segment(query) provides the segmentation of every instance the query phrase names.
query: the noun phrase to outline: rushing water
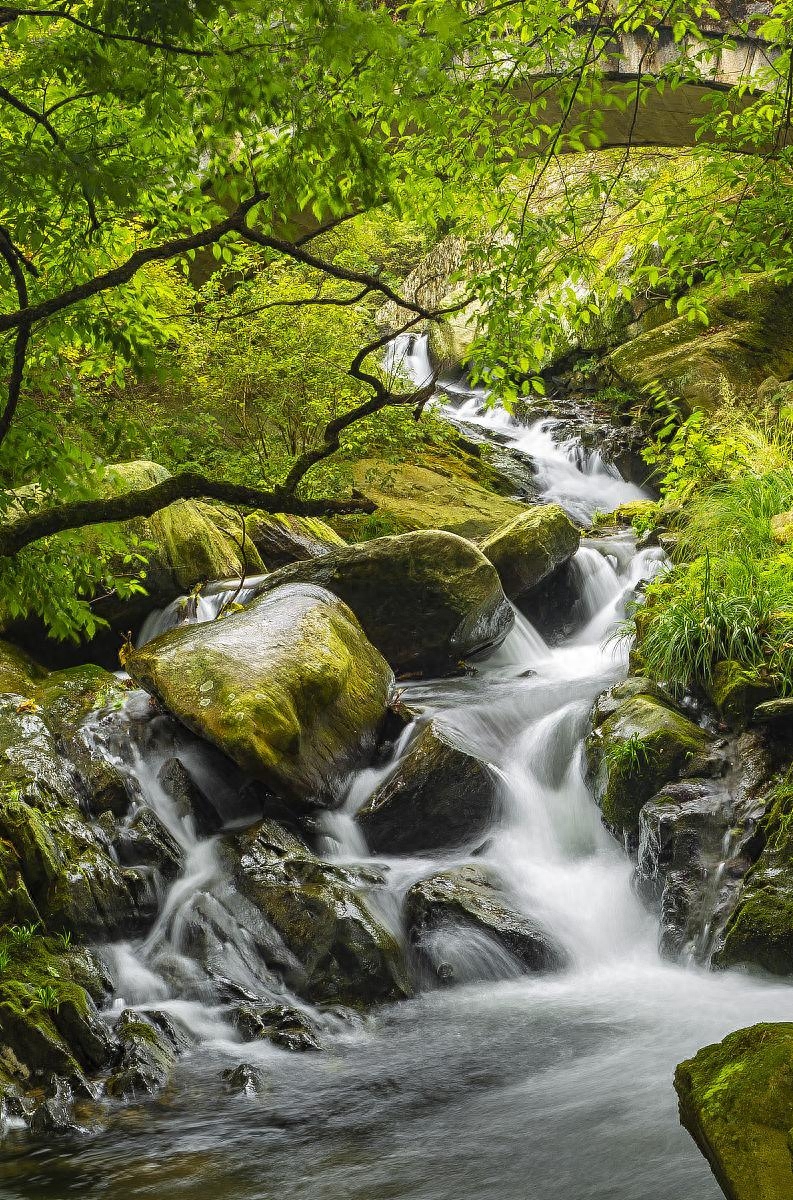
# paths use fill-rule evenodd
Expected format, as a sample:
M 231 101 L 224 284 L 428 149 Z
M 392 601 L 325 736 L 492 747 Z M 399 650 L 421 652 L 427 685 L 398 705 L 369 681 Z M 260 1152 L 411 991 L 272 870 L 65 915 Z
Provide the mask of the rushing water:
M 664 963 L 656 953 L 657 926 L 631 888 L 632 865 L 603 827 L 585 781 L 582 750 L 592 701 L 626 671 L 626 647 L 610 638 L 637 584 L 660 569 L 660 553 L 622 536 L 585 540 L 574 562 L 579 592 L 576 633 L 553 648 L 519 614 L 510 636 L 468 677 L 411 684 L 406 697 L 425 717 L 433 716 L 452 739 L 490 764 L 503 789 L 503 815 L 475 859 L 496 869 L 522 910 L 538 918 L 566 948 L 570 966 L 561 973 L 527 978 L 485 936 L 459 935 L 439 948 L 462 985 L 428 992 L 351 1024 L 326 1016 L 324 1054 L 291 1055 L 265 1044 L 237 1042 L 206 974 L 185 949 L 184 931 L 197 911 L 215 936 L 225 978 L 258 994 L 277 995 L 282 989 L 256 953 L 267 930 L 226 881 L 213 838 L 199 838 L 190 819 L 178 815 L 156 779 L 161 763 L 176 751 L 220 798 L 229 786 L 213 757 L 164 717 L 148 717 L 140 695 L 118 719 L 98 723 L 91 734 L 136 775 L 145 802 L 157 811 L 186 854 L 184 871 L 163 898 L 159 919 L 145 941 L 106 948 L 119 988 L 116 1003 L 166 1007 L 192 1027 L 201 1044 L 178 1065 L 173 1093 L 146 1105 L 116 1113 L 104 1133 L 55 1147 L 8 1141 L 0 1158 L 0 1195 L 6 1200 L 64 1200 L 69 1196 L 260 1200 L 716 1200 L 720 1193 L 705 1163 L 678 1124 L 671 1074 L 677 1061 L 741 1024 L 790 1017 L 791 989 L 732 973 L 714 974 Z M 547 423 L 527 430 L 482 407 L 482 397 L 471 393 L 456 398 L 483 427 L 495 421 L 537 461 L 546 498 L 558 499 L 577 515 L 637 494 L 599 461 L 554 441 Z M 369 858 L 352 816 L 410 744 L 408 729 L 389 764 L 359 773 L 341 810 L 324 816 L 321 843 L 326 856 L 350 862 Z M 468 857 L 460 852 L 444 856 L 383 859 L 389 888 L 378 900 L 380 917 L 399 933 L 401 897 L 413 881 Z M 269 1090 L 262 1098 L 222 1095 L 220 1070 L 238 1061 L 259 1063 L 268 1074 Z M 210 620 L 223 602 L 220 591 L 201 611 L 168 613 L 149 624 L 149 636 L 181 618 Z

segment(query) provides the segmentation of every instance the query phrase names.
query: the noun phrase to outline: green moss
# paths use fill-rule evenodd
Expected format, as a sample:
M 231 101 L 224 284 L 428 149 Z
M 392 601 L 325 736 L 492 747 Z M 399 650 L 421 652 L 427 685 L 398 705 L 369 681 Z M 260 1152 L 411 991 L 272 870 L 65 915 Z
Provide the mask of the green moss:
M 777 692 L 774 685 L 757 670 L 751 670 L 732 660 L 722 660 L 714 667 L 709 690 L 710 697 L 722 716 L 733 722 L 744 723 L 750 718 L 757 705 L 773 698 Z
M 793 1121 L 793 1024 L 762 1024 L 730 1034 L 722 1043 L 703 1048 L 695 1057 L 680 1064 L 675 1072 L 675 1084 L 680 1102 L 681 1119 L 711 1163 L 716 1177 L 729 1200 L 788 1200 L 793 1193 L 793 1171 L 788 1137 Z
M 766 276 L 747 277 L 748 291 L 723 299 L 706 290 L 702 292 L 712 321 L 706 329 L 682 316 L 642 333 L 612 352 L 608 360 L 619 378 L 641 389 L 660 385 L 668 395 L 681 399 L 691 411 L 696 407 L 711 411 L 733 398 L 752 404 L 761 383 L 771 374 L 785 380 L 793 371 L 793 346 L 789 333 L 793 315 L 793 288 L 777 285 Z
M 396 533 L 424 529 L 441 529 L 470 538 L 485 536 L 524 511 L 521 505 L 494 492 L 500 478 L 480 456 L 449 447 L 442 450 L 427 450 L 412 462 L 392 462 L 370 458 L 355 463 L 352 468 L 355 485 L 377 505 L 379 518 L 388 518 L 391 524 L 387 531 Z
M 623 701 L 587 742 L 590 765 L 596 776 L 597 795 L 606 823 L 621 836 L 638 837 L 639 814 L 644 804 L 665 784 L 685 769 L 692 769 L 694 760 L 705 752 L 711 740 L 708 734 L 688 719 L 651 696 L 640 694 Z

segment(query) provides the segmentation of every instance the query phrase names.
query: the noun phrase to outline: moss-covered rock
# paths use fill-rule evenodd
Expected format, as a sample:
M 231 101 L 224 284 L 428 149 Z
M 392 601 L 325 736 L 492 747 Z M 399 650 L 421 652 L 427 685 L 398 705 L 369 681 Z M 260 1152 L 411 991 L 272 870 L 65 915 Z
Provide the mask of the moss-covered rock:
M 748 670 L 739 663 L 731 660 L 723 660 L 716 664 L 708 691 L 711 699 L 721 715 L 727 720 L 736 724 L 745 724 L 749 719 L 758 705 L 774 698 L 776 689 L 769 679 L 757 671 Z
M 596 795 L 605 822 L 616 835 L 634 845 L 638 839 L 639 814 L 643 805 L 665 784 L 681 773 L 695 774 L 712 741 L 710 735 L 687 718 L 652 696 L 639 694 L 624 701 L 594 732 L 586 744 L 590 768 L 595 777 Z
M 366 877 L 318 859 L 298 838 L 270 820 L 229 843 L 237 887 L 269 920 L 295 963 L 288 982 L 298 993 L 313 1002 L 342 1003 L 361 1007 L 401 998 L 409 994 L 406 966 L 397 940 L 373 916 L 365 904 L 364 890 L 383 882 L 370 872 Z
M 267 569 L 273 569 L 289 563 L 322 556 L 335 548 L 346 544 L 343 538 L 321 519 L 284 514 L 270 514 L 255 512 L 248 515 L 245 520 L 246 533 Z
M 244 558 L 241 550 L 242 530 L 240 519 L 234 511 L 223 506 L 190 500 L 179 500 L 146 518 L 136 518 L 124 524 L 124 529 L 145 545 L 142 550 L 148 561 L 145 578 L 146 596 L 137 596 L 121 601 L 115 598 L 103 599 L 96 607 L 101 616 L 113 621 L 124 617 L 131 621 L 138 619 L 152 608 L 164 606 L 202 582 L 238 576 L 245 570 L 251 574 L 261 573 L 265 567 L 253 542 L 248 542 Z M 107 495 L 121 494 L 151 486 L 168 478 L 170 473 L 158 464 L 141 460 L 117 464 L 108 470 L 104 490 Z
M 0 693 L 7 693 L 29 696 L 40 680 L 46 675 L 46 671 L 33 660 L 27 653 L 8 642 L 0 642 Z
M 464 658 L 487 647 L 500 644 L 515 620 L 494 567 L 475 545 L 460 537 L 436 529 L 383 538 L 341 549 L 319 559 L 284 567 L 267 578 L 260 587 L 265 594 L 287 582 L 315 583 L 339 596 L 354 612 L 371 642 L 377 647 L 398 673 L 443 673 L 454 669 Z
M 515 910 L 495 877 L 483 867 L 470 865 L 445 870 L 418 882 L 408 892 L 405 903 L 405 914 L 410 940 L 421 961 L 444 983 L 456 982 L 453 969 L 443 958 L 443 935 L 450 929 L 460 928 L 479 932 L 505 951 L 524 971 L 535 972 L 557 969 L 563 965 L 565 956 L 549 935 L 537 922 Z M 488 976 L 493 977 L 493 961 L 488 963 Z
M 404 532 L 423 529 L 440 529 L 469 538 L 483 537 L 521 513 L 523 507 L 510 497 L 515 490 L 489 466 L 485 456 L 448 448 L 426 451 L 410 461 L 394 462 L 380 459 L 366 458 L 352 465 L 355 486 L 376 505 L 378 521 L 390 521 L 389 532 Z
M 706 329 L 682 316 L 645 331 L 612 352 L 609 361 L 619 379 L 641 389 L 659 384 L 669 395 L 681 398 L 690 410 L 696 407 L 713 410 L 730 401 L 754 402 L 758 387 L 771 373 L 784 380 L 793 372 L 793 342 L 789 336 L 793 316 L 793 286 L 780 286 L 766 276 L 747 277 L 747 290 L 733 297 L 720 298 L 709 291 L 702 292 L 711 320 Z
M 395 770 L 377 789 L 356 815 L 356 820 L 363 831 L 370 849 L 376 854 L 418 853 L 430 850 L 458 846 L 483 835 L 498 813 L 498 788 L 495 778 L 480 760 L 451 744 L 435 722 L 431 721 L 422 728 Z
M 497 530 L 481 544 L 482 551 L 496 568 L 506 595 L 512 600 L 535 588 L 558 568 L 567 562 L 577 550 L 580 542 L 580 532 L 558 504 L 531 507 Z
M 386 712 L 394 678 L 384 659 L 366 639 L 353 614 L 338 598 L 319 588 L 295 585 L 281 587 L 253 601 L 249 607 L 211 624 L 184 626 L 155 639 L 130 656 L 127 666 L 132 677 L 165 704 L 183 723 L 221 749 L 239 766 L 261 780 L 282 797 L 302 803 L 332 805 L 340 800 L 342 779 L 370 756 Z
M 727 1200 L 788 1200 L 793 1194 L 793 1164 L 791 1160 L 791 1131 L 793 1127 L 793 1023 L 758 1025 L 732 1033 L 720 1043 L 703 1048 L 695 1057 L 679 1064 L 675 1073 L 675 1085 L 679 1099 L 681 1120 L 709 1162 Z
M 52 734 L 38 713 L 29 710 L 28 701 L 17 697 L 0 697 L 0 837 L 13 846 L 25 887 L 48 930 L 68 930 L 87 938 L 105 938 L 136 930 L 151 914 L 156 900 L 152 892 L 147 904 L 135 873 L 125 872 L 111 856 L 105 837 L 85 817 L 81 806 L 86 786 L 74 766 L 60 754 Z
M 133 1010 L 124 1010 L 119 1018 L 115 1029 L 118 1045 L 111 1072 L 106 1084 L 106 1094 L 113 1099 L 126 1100 L 156 1095 L 167 1088 L 178 1054 L 172 1037 L 154 1019 L 156 1014 L 139 1013 Z

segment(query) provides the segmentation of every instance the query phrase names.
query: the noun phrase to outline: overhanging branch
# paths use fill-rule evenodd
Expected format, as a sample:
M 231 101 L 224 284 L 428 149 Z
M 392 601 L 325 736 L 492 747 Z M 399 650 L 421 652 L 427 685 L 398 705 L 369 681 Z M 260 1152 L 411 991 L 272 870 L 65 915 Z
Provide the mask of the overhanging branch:
M 194 472 L 181 472 L 149 488 L 132 491 L 119 496 L 68 502 L 19 517 L 0 526 L 0 557 L 11 557 L 36 541 L 73 529 L 149 516 L 180 499 L 209 499 L 272 513 L 287 513 L 300 516 L 326 516 L 374 512 L 375 505 L 357 492 L 348 500 L 327 499 L 299 499 L 283 488 L 265 490 L 226 481 L 213 480 Z

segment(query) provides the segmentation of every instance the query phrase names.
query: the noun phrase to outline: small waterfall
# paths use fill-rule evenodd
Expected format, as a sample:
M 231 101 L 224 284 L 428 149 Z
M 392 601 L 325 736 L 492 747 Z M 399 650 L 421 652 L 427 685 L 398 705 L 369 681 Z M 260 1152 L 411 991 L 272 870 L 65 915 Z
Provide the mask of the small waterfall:
M 205 623 L 216 619 L 225 608 L 233 604 L 246 605 L 256 594 L 258 586 L 265 577 L 261 575 L 247 576 L 244 580 L 234 579 L 221 580 L 210 583 L 203 591 L 179 597 L 162 609 L 152 611 L 144 621 L 137 640 L 138 647 L 145 645 L 156 637 L 183 624 Z

